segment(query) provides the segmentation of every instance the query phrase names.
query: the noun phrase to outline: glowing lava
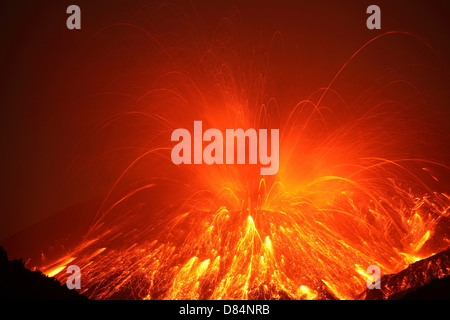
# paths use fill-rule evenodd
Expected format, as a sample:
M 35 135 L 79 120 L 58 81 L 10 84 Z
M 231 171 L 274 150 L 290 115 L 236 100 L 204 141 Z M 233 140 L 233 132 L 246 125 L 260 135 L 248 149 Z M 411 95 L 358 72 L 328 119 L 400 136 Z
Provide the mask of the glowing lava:
M 449 218 L 450 199 L 445 181 L 450 171 L 444 157 L 428 156 L 427 149 L 437 150 L 431 133 L 414 113 L 421 103 L 411 82 L 385 79 L 351 98 L 349 94 L 339 95 L 340 81 L 353 81 L 351 75 L 342 75 L 352 64 L 354 57 L 362 55 L 385 38 L 410 39 L 417 46 L 428 47 L 416 37 L 403 33 L 388 33 L 367 43 L 347 62 L 328 86 L 299 101 L 297 96 L 282 98 L 287 91 L 274 89 L 273 63 L 246 52 L 242 56 L 254 56 L 254 60 L 242 62 L 238 44 L 230 45 L 231 33 L 216 31 L 226 38 L 208 42 L 195 52 L 171 50 L 155 38 L 151 38 L 170 59 L 148 91 L 116 116 L 106 119 L 102 128 L 114 128 L 125 133 L 110 149 L 121 159 L 127 158 L 132 147 L 139 151 L 121 170 L 98 212 L 95 221 L 82 242 L 59 260 L 39 267 L 46 273 L 64 281 L 68 277 L 63 270 L 69 263 L 81 266 L 83 291 L 89 298 L 170 299 L 354 299 L 365 289 L 368 265 L 378 265 L 384 274 L 398 272 L 413 262 L 447 248 L 450 242 L 446 233 L 437 231 L 438 226 Z M 209 128 L 280 128 L 280 166 L 277 176 L 262 178 L 257 165 L 211 166 L 205 165 L 175 166 L 170 159 L 171 144 L 170 135 L 176 128 L 188 127 L 199 118 Z M 137 129 L 133 135 L 126 132 L 137 117 L 136 128 L 153 128 L 144 142 L 133 140 L 142 136 Z M 105 157 L 106 164 L 112 156 Z

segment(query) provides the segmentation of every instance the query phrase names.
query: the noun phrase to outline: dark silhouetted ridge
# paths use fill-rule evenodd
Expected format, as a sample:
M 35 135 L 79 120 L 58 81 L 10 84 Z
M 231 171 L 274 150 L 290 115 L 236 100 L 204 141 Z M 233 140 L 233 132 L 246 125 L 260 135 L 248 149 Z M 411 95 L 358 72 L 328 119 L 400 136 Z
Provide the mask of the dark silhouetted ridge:
M 87 298 L 74 290 L 70 290 L 54 278 L 50 278 L 38 271 L 31 271 L 25 268 L 23 262 L 20 260 L 8 260 L 7 254 L 3 247 L 0 247 L 0 299 L 24 299 L 55 300 L 83 300 Z
M 395 274 L 386 274 L 381 277 L 381 289 L 366 290 L 359 298 L 370 300 L 374 300 L 425 299 L 449 299 L 450 291 L 449 281 L 450 273 L 450 248 L 447 249 L 428 258 L 420 260 L 410 265 L 405 269 Z
M 435 279 L 429 283 L 415 290 L 410 290 L 407 292 L 404 293 L 406 294 L 399 299 L 402 300 L 450 300 L 450 276 L 447 276 L 441 279 Z

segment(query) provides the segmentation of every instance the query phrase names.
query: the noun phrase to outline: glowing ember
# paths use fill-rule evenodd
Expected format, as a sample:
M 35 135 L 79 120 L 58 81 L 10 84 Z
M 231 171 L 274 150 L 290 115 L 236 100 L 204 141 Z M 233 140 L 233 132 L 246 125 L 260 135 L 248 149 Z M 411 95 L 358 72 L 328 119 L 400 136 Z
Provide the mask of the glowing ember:
M 77 264 L 82 270 L 82 292 L 91 298 L 173 299 L 353 299 L 366 289 L 366 267 L 378 265 L 384 274 L 399 272 L 410 264 L 447 248 L 450 244 L 447 233 L 436 231 L 441 222 L 449 218 L 450 199 L 446 185 L 441 180 L 449 174 L 447 164 L 436 157 L 424 157 L 433 140 L 424 131 L 412 110 L 422 103 L 413 94 L 405 95 L 405 90 L 413 90 L 412 85 L 387 79 L 368 89 L 356 100 L 337 92 L 342 73 L 351 68 L 354 57 L 362 55 L 378 42 L 391 37 L 412 39 L 418 46 L 427 47 L 415 37 L 402 33 L 390 33 L 370 41 L 349 60 L 328 86 L 301 101 L 295 96 L 280 98 L 288 90 L 273 88 L 272 64 L 255 59 L 240 65 L 238 44 L 231 44 L 226 32 L 223 40 L 219 36 L 197 52 L 174 52 L 163 50 L 174 64 L 160 70 L 161 77 L 133 106 L 106 122 L 102 129 L 115 128 L 125 134 L 111 149 L 126 159 L 136 140 L 125 132 L 131 126 L 114 125 L 135 117 L 154 130 L 138 148 L 139 152 L 124 168 L 107 195 L 88 233 L 78 246 L 59 260 L 39 267 L 46 273 L 64 282 L 68 275 L 63 271 L 68 264 Z M 277 176 L 262 179 L 258 165 L 174 165 L 169 157 L 173 144 L 169 136 L 174 129 L 190 127 L 195 120 L 202 120 L 205 128 L 280 128 L 280 164 Z M 185 56 L 192 58 L 186 64 Z

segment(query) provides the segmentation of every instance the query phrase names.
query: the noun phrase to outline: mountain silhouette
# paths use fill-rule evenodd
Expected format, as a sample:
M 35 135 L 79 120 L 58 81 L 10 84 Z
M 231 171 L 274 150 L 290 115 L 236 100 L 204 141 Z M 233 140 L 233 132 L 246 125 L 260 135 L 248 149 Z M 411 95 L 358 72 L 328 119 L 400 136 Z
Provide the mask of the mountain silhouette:
M 69 290 L 66 285 L 63 285 L 54 278 L 48 277 L 39 271 L 31 271 L 25 268 L 22 260 L 13 260 L 9 261 L 6 251 L 0 246 L 0 299 L 21 299 L 44 300 L 87 300 L 87 298 L 74 290 Z
M 412 289 L 405 292 L 404 296 L 400 297 L 399 300 L 450 300 L 450 276 L 446 276 L 441 279 L 435 279 L 429 283 L 421 287 Z

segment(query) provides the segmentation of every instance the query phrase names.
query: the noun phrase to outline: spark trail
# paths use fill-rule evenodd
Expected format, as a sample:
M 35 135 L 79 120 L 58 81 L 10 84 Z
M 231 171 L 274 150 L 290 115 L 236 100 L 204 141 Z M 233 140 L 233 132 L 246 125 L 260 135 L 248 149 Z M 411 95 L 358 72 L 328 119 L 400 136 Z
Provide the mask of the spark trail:
M 175 39 L 176 49 L 168 41 L 135 26 L 114 25 L 109 28 L 131 28 L 154 46 L 164 64 L 157 70 L 159 74 L 146 93 L 138 97 L 117 114 L 107 119 L 96 134 L 116 130 L 125 134 L 110 151 L 120 158 L 130 159 L 111 187 L 83 241 L 59 260 L 37 267 L 64 282 L 66 265 L 75 264 L 81 267 L 83 292 L 93 299 L 129 298 L 133 299 L 355 299 L 365 288 L 368 265 L 378 265 L 384 274 L 398 272 L 410 264 L 447 248 L 450 244 L 448 236 L 439 226 L 448 226 L 450 199 L 445 181 L 449 174 L 448 159 L 429 154 L 428 149 L 438 150 L 433 129 L 415 113 L 418 107 L 427 108 L 413 79 L 397 79 L 382 69 L 377 71 L 382 77 L 363 90 L 350 94 L 338 92 L 343 83 L 353 81 L 352 66 L 371 54 L 371 49 L 394 37 L 431 50 L 428 45 L 416 36 L 400 32 L 390 32 L 368 42 L 349 59 L 327 86 L 300 100 L 297 96 L 281 97 L 288 91 L 275 86 L 277 64 L 271 60 L 269 50 L 257 55 L 254 50 L 240 47 L 233 24 L 225 18 L 218 26 L 213 40 L 192 42 L 197 45 L 190 49 L 179 38 Z M 280 167 L 277 176 L 262 179 L 258 167 L 250 165 L 215 166 L 211 165 L 175 166 L 170 159 L 170 133 L 177 128 L 187 127 L 200 118 L 207 128 L 280 128 Z M 105 155 L 105 163 L 114 157 Z M 135 125 L 129 135 L 130 123 Z

